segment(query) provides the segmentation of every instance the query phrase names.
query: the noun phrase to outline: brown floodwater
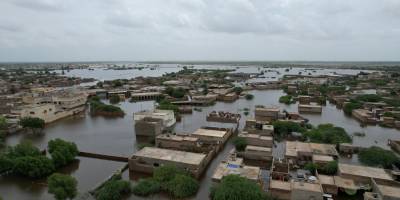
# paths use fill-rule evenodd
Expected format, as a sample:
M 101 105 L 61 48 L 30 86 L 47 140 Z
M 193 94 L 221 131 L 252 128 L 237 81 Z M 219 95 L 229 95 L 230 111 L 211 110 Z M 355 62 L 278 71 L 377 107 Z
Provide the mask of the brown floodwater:
M 8 145 L 15 145 L 21 141 L 28 140 L 42 149 L 46 148 L 48 140 L 59 138 L 75 142 L 80 150 L 121 156 L 130 156 L 136 151 L 137 145 L 133 121 L 133 112 L 154 108 L 154 101 L 130 103 L 128 100 L 119 104 L 124 110 L 126 114 L 123 118 L 115 118 L 93 117 L 86 113 L 81 115 L 60 120 L 47 126 L 42 135 L 34 135 L 18 134 L 10 136 L 5 140 Z M 189 133 L 203 126 L 233 126 L 231 125 L 206 121 L 206 115 L 214 110 L 242 113 L 242 117 L 239 128 L 243 128 L 245 120 L 254 116 L 253 112 L 256 105 L 279 106 L 284 110 L 297 112 L 297 104 L 289 105 L 278 103 L 278 98 L 284 94 L 282 90 L 268 90 L 264 91 L 251 91 L 255 98 L 249 101 L 242 98 L 232 103 L 217 102 L 214 106 L 203 107 L 201 112 L 195 111 L 191 114 L 185 114 L 181 122 L 176 123 L 175 131 Z M 374 145 L 388 148 L 387 139 L 400 139 L 400 130 L 385 128 L 378 126 L 370 126 L 362 127 L 359 122 L 352 118 L 347 116 L 333 105 L 329 104 L 323 107 L 322 115 L 303 114 L 309 119 L 311 124 L 316 125 L 323 123 L 330 123 L 345 128 L 348 133 L 365 132 L 365 137 L 353 137 L 353 143 L 362 146 L 369 146 Z M 68 173 L 75 177 L 78 181 L 79 192 L 82 193 L 94 187 L 111 174 L 122 167 L 124 163 L 78 157 L 78 161 L 59 171 Z M 51 195 L 47 194 L 47 189 L 45 181 L 34 181 L 19 177 L 6 176 L 0 178 L 0 194 L 5 200 L 12 199 L 52 199 Z M 197 194 L 191 199 L 207 199 L 211 185 L 211 176 L 220 161 L 226 157 L 233 146 L 230 141 L 210 164 L 208 169 L 200 181 L 201 186 Z M 274 156 L 282 157 L 284 144 L 279 144 L 275 150 Z M 357 159 L 354 157 L 349 159 L 342 159 L 343 162 L 357 163 Z M 145 199 L 168 199 L 162 195 L 157 195 Z M 243 116 L 244 108 L 249 108 L 251 113 L 247 116 Z M 130 176 L 127 171 L 123 177 L 128 180 Z M 129 199 L 141 199 L 132 195 Z

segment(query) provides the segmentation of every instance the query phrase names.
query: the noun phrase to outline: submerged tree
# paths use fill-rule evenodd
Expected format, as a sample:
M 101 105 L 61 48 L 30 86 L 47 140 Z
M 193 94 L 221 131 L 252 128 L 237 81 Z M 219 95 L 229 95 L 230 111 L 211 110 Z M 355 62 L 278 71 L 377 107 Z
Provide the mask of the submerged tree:
M 59 174 L 60 173 L 55 173 L 49 177 L 48 180 L 48 191 L 49 193 L 54 195 L 55 199 L 60 200 L 72 199 L 76 197 L 77 193 L 77 183 L 76 179 L 69 175 Z

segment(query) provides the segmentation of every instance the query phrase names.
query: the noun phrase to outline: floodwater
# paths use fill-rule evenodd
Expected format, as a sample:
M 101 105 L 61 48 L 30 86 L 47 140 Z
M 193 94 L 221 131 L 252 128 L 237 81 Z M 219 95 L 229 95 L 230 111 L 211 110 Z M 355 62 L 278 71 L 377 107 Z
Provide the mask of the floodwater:
M 46 148 L 48 140 L 59 138 L 75 142 L 80 150 L 90 152 L 121 156 L 130 156 L 136 151 L 137 147 L 133 121 L 133 112 L 154 108 L 154 101 L 130 103 L 128 100 L 119 104 L 126 114 L 123 118 L 115 118 L 93 117 L 87 113 L 55 122 L 46 127 L 43 135 L 28 135 L 20 134 L 9 136 L 5 142 L 9 145 L 14 145 L 24 140 L 30 140 L 35 145 L 42 149 Z M 269 90 L 259 91 L 249 91 L 256 97 L 249 101 L 243 98 L 231 103 L 218 102 L 214 105 L 209 107 L 202 107 L 202 111 L 193 111 L 193 114 L 184 114 L 181 122 L 176 123 L 175 131 L 179 133 L 190 133 L 203 126 L 221 126 L 221 123 L 207 122 L 205 116 L 213 110 L 235 112 L 243 114 L 239 129 L 243 128 L 246 119 L 254 116 L 253 112 L 256 105 L 279 106 L 284 110 L 297 112 L 297 104 L 287 105 L 279 103 L 278 98 L 284 94 L 282 90 Z M 354 136 L 353 140 L 355 145 L 366 146 L 376 145 L 387 149 L 387 139 L 400 139 L 400 130 L 371 126 L 362 127 L 355 119 L 345 116 L 343 112 L 332 105 L 328 103 L 323 109 L 322 115 L 302 114 L 309 119 L 311 124 L 316 125 L 323 123 L 330 123 L 345 128 L 348 133 L 363 132 L 367 135 L 363 137 Z M 78 181 L 79 192 L 82 193 L 94 187 L 111 174 L 122 167 L 124 163 L 78 157 L 78 161 L 59 171 L 68 173 L 75 177 Z M 33 181 L 18 177 L 0 177 L 0 195 L 5 199 L 53 199 L 47 192 L 45 181 Z M 211 175 L 221 160 L 225 158 L 233 147 L 229 142 L 223 150 L 210 164 L 201 181 L 201 187 L 194 199 L 207 199 L 209 190 L 211 186 Z M 125 71 L 97 69 L 93 71 L 85 70 L 71 70 L 68 75 L 82 75 L 88 73 L 94 78 L 108 80 L 107 73 L 112 73 L 111 79 L 122 78 L 114 73 L 124 74 L 125 79 Z M 259 68 L 241 67 L 236 71 L 257 72 Z M 355 70 L 334 70 L 338 73 L 354 74 L 360 72 Z M 177 71 L 177 66 L 163 69 L 158 75 L 166 72 Z M 251 113 L 247 116 L 243 116 L 244 108 L 249 108 Z M 282 146 L 278 145 L 276 157 L 282 152 Z M 357 162 L 356 158 L 342 160 L 345 162 Z M 143 75 L 154 74 L 155 70 L 149 70 Z M 157 199 L 166 197 L 157 195 L 148 199 Z M 280 76 L 285 73 L 284 69 L 270 69 L 281 71 Z M 325 74 L 324 70 L 316 70 L 316 73 Z M 131 195 L 130 199 L 139 199 Z M 124 173 L 124 178 L 130 177 Z M 262 67 L 261 70 L 269 70 Z M 332 72 L 326 69 L 326 73 Z M 264 75 L 268 78 L 272 75 Z M 272 71 L 267 73 L 277 73 Z

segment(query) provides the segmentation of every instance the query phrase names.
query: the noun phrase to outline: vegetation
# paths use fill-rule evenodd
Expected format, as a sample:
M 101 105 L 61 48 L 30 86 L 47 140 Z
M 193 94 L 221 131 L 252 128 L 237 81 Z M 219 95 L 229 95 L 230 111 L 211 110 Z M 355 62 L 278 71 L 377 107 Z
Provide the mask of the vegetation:
M 76 197 L 77 193 L 77 183 L 76 179 L 69 175 L 60 174 L 58 173 L 53 173 L 48 179 L 48 193 L 53 194 L 55 199 L 57 200 L 61 200 L 72 199 Z
M 104 183 L 99 189 L 95 191 L 95 195 L 94 195 L 97 200 L 121 200 L 123 195 L 125 194 L 129 194 L 131 191 L 131 186 L 129 181 L 127 181 L 121 180 L 121 177 L 122 176 L 118 175 L 113 177 Z
M 150 179 L 140 179 L 137 185 L 134 186 L 132 191 L 135 195 L 142 196 L 149 196 L 149 195 L 157 193 L 161 191 L 161 184 L 153 179 L 149 178 Z
M 343 109 L 344 113 L 350 115 L 351 115 L 353 110 L 356 109 L 358 109 L 362 107 L 362 104 L 356 101 L 351 101 L 353 102 L 346 103 Z
M 1 116 L 0 117 L 0 149 L 4 147 L 5 145 L 5 131 L 4 131 L 7 127 L 7 122 L 5 117 Z
M 364 95 L 360 95 L 356 97 L 357 102 L 358 101 L 369 102 L 378 102 L 382 100 L 381 96 L 380 96 L 376 94 L 362 94 Z
M 304 136 L 308 138 L 310 142 L 323 143 L 333 144 L 346 143 L 351 143 L 352 141 L 351 137 L 350 137 L 344 129 L 340 127 L 336 127 L 331 124 L 321 124 L 316 128 L 314 128 L 308 131 L 303 133 Z
M 302 133 L 306 131 L 306 129 L 299 124 L 294 122 L 288 121 L 275 121 L 274 123 L 273 121 L 274 131 L 274 138 L 279 141 L 287 136 L 293 132 L 298 132 Z
M 241 177 L 237 175 L 228 175 L 223 178 L 220 184 L 213 186 L 210 191 L 210 196 L 212 200 L 233 200 L 231 199 L 238 200 L 266 200 L 271 199 L 264 193 L 259 185 L 245 178 Z
M 20 119 L 19 124 L 24 128 L 26 128 L 32 130 L 33 133 L 41 132 L 45 126 L 45 121 L 43 119 L 31 117 L 25 117 Z
M 189 197 L 193 195 L 198 191 L 199 185 L 198 181 L 190 176 L 187 172 L 180 169 L 172 165 L 165 165 L 155 169 L 153 173 L 153 178 L 145 179 L 140 180 L 138 184 L 133 188 L 133 193 L 139 196 L 146 196 L 157 193 L 161 191 L 168 192 L 172 197 L 177 198 L 184 198 Z
M 233 90 L 237 95 L 239 95 L 243 92 L 243 88 L 241 87 L 234 87 Z
M 183 98 L 185 96 L 186 92 L 183 88 L 179 87 L 178 88 L 174 88 L 169 86 L 169 87 L 166 88 L 165 93 L 166 93 L 170 96 L 176 98 Z
M 120 115 L 124 115 L 124 111 L 119 107 L 111 105 L 103 104 L 105 103 L 101 102 L 99 98 L 91 98 L 90 103 L 90 111 L 95 114 L 105 114 Z
M 322 166 L 314 163 L 307 163 L 304 167 L 304 169 L 308 170 L 315 175 L 315 171 L 318 170 L 319 173 L 322 174 L 330 175 L 334 175 L 337 173 L 338 167 L 338 161 L 331 161 L 326 164 Z
M 391 168 L 393 164 L 398 164 L 400 163 L 400 159 L 391 151 L 390 150 L 386 150 L 376 146 L 373 146 L 366 149 L 364 149 L 360 150 L 358 157 L 359 161 L 363 164 L 370 166 L 376 167 L 380 166 L 386 168 Z
M 246 100 L 250 100 L 254 99 L 254 95 L 252 94 L 246 94 L 245 96 Z
M 49 175 L 55 171 L 55 168 L 53 163 L 51 159 L 50 159 L 45 156 L 40 155 L 38 156 L 28 156 L 20 157 L 16 158 L 13 162 L 13 167 L 12 169 L 14 173 L 20 175 L 25 176 L 31 178 L 41 178 L 45 177 Z
M 139 149 L 139 150 L 144 148 L 145 147 L 153 147 L 154 145 L 155 144 L 147 143 L 139 143 L 137 148 Z
M 111 95 L 109 98 L 111 104 L 116 104 L 120 102 L 121 100 L 119 96 L 120 95 Z
M 294 103 L 294 101 L 291 95 L 284 95 L 286 96 L 282 96 L 279 98 L 279 102 L 281 103 L 290 104 Z
M 233 141 L 233 145 L 234 144 L 237 151 L 244 151 L 247 145 L 247 143 L 246 139 L 245 139 L 241 137 L 235 137 Z
M 169 101 L 164 99 L 165 100 L 161 100 L 159 103 L 158 109 L 167 110 L 172 110 L 176 113 L 177 113 L 179 109 L 177 108 L 179 107 L 173 104 Z
M 71 142 L 68 142 L 60 139 L 57 139 L 49 141 L 48 146 L 49 153 L 50 153 L 55 166 L 58 168 L 66 165 L 72 162 L 78 154 L 79 152 L 77 147 L 75 143 Z

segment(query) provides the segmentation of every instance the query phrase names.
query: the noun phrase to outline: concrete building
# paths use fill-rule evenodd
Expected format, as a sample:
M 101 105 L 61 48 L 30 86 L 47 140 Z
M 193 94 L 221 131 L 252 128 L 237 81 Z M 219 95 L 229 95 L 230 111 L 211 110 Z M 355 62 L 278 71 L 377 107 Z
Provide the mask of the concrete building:
M 312 143 L 308 143 L 296 141 L 286 141 L 285 158 L 296 164 L 302 165 L 308 162 L 312 162 L 314 158 L 318 162 L 324 163 L 329 160 L 333 160 L 333 159 L 338 157 L 338 153 L 335 147 L 335 145 L 326 144 Z M 332 158 L 328 158 L 328 156 L 330 157 Z
M 196 153 L 181 151 L 166 149 L 151 147 L 144 147 L 144 148 L 135 153 L 128 161 L 129 165 L 129 170 L 147 173 L 152 173 L 155 168 L 160 166 L 167 165 L 173 165 L 179 168 L 184 169 L 188 171 L 197 178 L 199 178 L 207 166 L 212 157 L 210 154 Z
M 250 134 L 255 134 L 265 136 L 272 136 L 274 131 L 274 129 L 273 125 L 266 124 L 268 123 L 264 121 L 257 121 L 254 119 L 247 119 L 246 122 L 244 129 L 244 131 Z
M 272 108 L 268 108 L 256 107 L 255 110 L 255 117 L 257 121 L 274 121 L 278 119 L 279 115 L 280 109 L 276 107 Z
M 298 104 L 298 112 L 301 113 L 322 113 L 322 107 L 321 105 L 311 104 Z
M 362 166 L 354 165 L 339 163 L 338 168 L 338 173 L 340 177 L 354 180 L 355 183 L 364 184 L 368 184 L 370 183 L 370 179 L 372 178 L 379 184 L 391 184 L 395 181 L 394 180 L 390 173 L 386 170 L 382 168 L 378 168 Z
M 311 102 L 311 96 L 300 95 L 299 97 L 298 95 L 298 98 L 299 104 L 304 104 L 309 105 Z
M 145 101 L 156 100 L 162 97 L 163 95 L 162 93 L 158 92 L 142 92 L 138 93 L 131 93 L 131 100 L 136 101 Z
M 264 136 L 256 134 L 250 134 L 246 132 L 241 132 L 243 133 L 238 134 L 238 137 L 243 138 L 245 139 L 248 145 L 264 147 L 269 147 L 270 149 L 273 145 L 273 137 L 271 136 Z
M 233 174 L 243 177 L 255 182 L 259 183 L 260 179 L 260 173 L 261 171 L 259 167 L 247 166 L 243 164 L 243 159 L 241 158 L 237 158 L 235 154 L 230 154 L 227 159 L 223 161 L 219 164 L 212 177 L 213 182 L 219 182 L 223 179 L 222 178 L 228 175 Z
M 260 161 L 272 161 L 273 157 L 272 152 L 272 148 L 264 147 L 257 146 L 247 145 L 244 152 L 243 157 L 246 159 Z
M 155 118 L 149 117 L 145 117 L 141 119 L 136 121 L 135 122 L 134 129 L 135 127 L 135 134 L 138 136 L 155 137 L 159 135 L 163 132 L 163 123 L 162 119 Z
M 156 137 L 155 141 L 156 147 L 161 148 L 173 149 L 176 150 L 194 152 L 200 152 L 200 148 L 199 139 L 188 135 L 183 135 L 165 134 L 161 134 Z
M 364 123 L 372 124 L 376 124 L 377 122 L 377 118 L 375 118 L 373 112 L 370 111 L 365 109 L 356 109 L 352 111 L 352 116 L 358 120 Z
M 323 191 L 321 185 L 318 183 L 312 183 L 308 182 L 296 181 L 292 180 L 291 183 L 291 200 L 323 200 Z
M 175 116 L 173 111 L 171 110 L 161 110 L 157 109 L 153 111 L 143 111 L 135 113 L 134 114 L 134 121 L 136 122 L 145 118 L 161 119 L 162 121 L 162 126 L 163 130 L 167 130 L 172 129 L 176 122 Z
M 190 135 L 193 137 L 198 138 L 201 142 L 205 143 L 214 144 L 225 144 L 226 142 L 232 134 L 232 130 L 228 128 L 205 127 L 204 127 L 198 129 Z
M 368 192 L 364 193 L 364 200 L 400 200 L 400 186 L 398 185 L 394 186 L 382 185 L 377 184 L 373 179 L 371 180 L 372 184 L 372 192 Z

